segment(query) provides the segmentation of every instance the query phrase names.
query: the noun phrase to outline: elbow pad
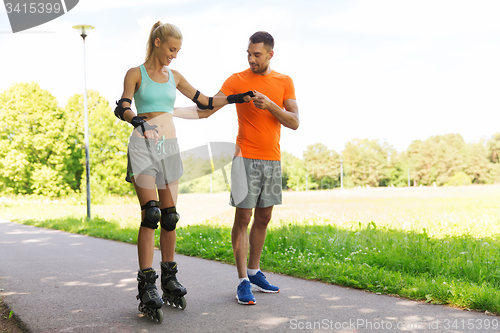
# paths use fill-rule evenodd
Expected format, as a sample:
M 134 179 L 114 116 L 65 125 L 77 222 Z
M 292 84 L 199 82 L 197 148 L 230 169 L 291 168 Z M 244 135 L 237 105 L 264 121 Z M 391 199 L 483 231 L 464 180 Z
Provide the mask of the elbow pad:
M 198 101 L 198 96 L 200 95 L 200 91 L 199 93 L 198 89 L 193 99 L 191 100 L 197 105 L 199 109 L 203 110 L 207 110 L 208 109 L 210 110 L 214 109 L 213 104 L 213 97 L 209 97 L 209 104 L 210 105 L 206 106 L 202 104 Z
M 127 102 L 131 104 L 133 102 L 129 99 L 127 98 L 123 98 L 116 102 L 117 106 L 114 111 L 115 116 L 119 119 L 122 120 L 124 120 L 123 115 L 126 110 L 131 110 L 131 108 L 129 107 L 123 107 L 122 104 L 123 102 Z

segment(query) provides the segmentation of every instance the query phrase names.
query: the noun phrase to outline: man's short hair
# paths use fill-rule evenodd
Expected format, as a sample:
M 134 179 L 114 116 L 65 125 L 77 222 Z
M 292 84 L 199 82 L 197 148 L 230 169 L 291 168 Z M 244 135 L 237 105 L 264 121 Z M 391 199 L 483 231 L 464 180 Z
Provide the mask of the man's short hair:
M 268 33 L 263 31 L 261 31 L 254 33 L 250 38 L 250 42 L 254 44 L 260 43 L 264 43 L 264 46 L 268 46 L 271 51 L 274 47 L 274 40 L 272 36 Z

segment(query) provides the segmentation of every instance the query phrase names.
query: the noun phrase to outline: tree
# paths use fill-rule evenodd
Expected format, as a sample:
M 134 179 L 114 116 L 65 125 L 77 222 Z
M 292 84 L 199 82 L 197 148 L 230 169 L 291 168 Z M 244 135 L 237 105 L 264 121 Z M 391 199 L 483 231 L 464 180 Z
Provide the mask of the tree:
M 484 141 L 481 142 L 469 144 L 466 147 L 465 168 L 464 172 L 468 175 L 472 182 L 472 183 L 479 184 L 491 183 L 493 179 L 491 172 L 493 166 L 489 159 L 490 155 L 490 152 Z
M 306 188 L 305 184 L 306 180 L 306 169 L 302 160 L 289 153 L 285 151 L 281 151 L 282 159 L 281 161 L 282 165 L 282 183 L 283 189 L 289 188 L 295 190 L 305 190 Z M 311 183 L 311 188 L 315 188 L 315 185 Z
M 322 189 L 326 187 L 331 188 L 339 186 L 340 180 L 340 157 L 338 153 L 333 150 L 329 150 L 326 146 L 320 143 L 315 143 L 317 144 L 309 145 L 304 153 L 304 162 L 308 175 L 311 175 L 312 184 L 319 184 L 320 188 Z
M 68 132 L 64 131 L 65 120 L 63 110 L 57 106 L 57 101 L 55 97 L 35 83 L 18 83 L 0 94 L 0 169 L 0 180 L 2 191 L 18 194 L 38 194 L 48 196 L 56 196 L 65 195 L 72 192 L 64 176 L 64 161 L 68 159 L 70 154 L 68 143 Z
M 499 132 L 495 134 L 494 134 L 492 138 L 487 143 L 489 151 L 489 158 L 492 163 L 500 163 L 500 132 Z
M 354 139 L 345 144 L 345 148 L 342 154 L 345 168 L 345 172 L 354 186 L 386 186 L 391 184 L 390 176 L 392 171 L 391 159 L 396 153 L 393 147 L 384 141 L 362 139 Z
M 411 178 L 420 184 L 429 185 L 435 182 L 439 185 L 447 183 L 454 174 L 465 169 L 465 157 L 466 145 L 461 134 L 445 134 L 431 137 L 424 141 L 418 140 L 411 143 L 407 151 L 410 165 L 411 174 Z
M 105 193 L 120 194 L 126 194 L 132 191 L 132 186 L 124 180 L 126 175 L 127 161 L 126 155 L 128 140 L 132 130 L 131 126 L 115 117 L 107 100 L 100 96 L 98 92 L 91 90 L 87 92 L 88 100 L 89 124 L 90 180 L 92 194 L 96 194 L 95 200 Z M 86 184 L 84 168 L 85 163 L 84 138 L 83 94 L 76 94 L 68 100 L 65 110 L 68 121 L 66 125 L 66 130 L 72 133 L 71 140 L 72 160 L 67 162 L 68 169 L 75 178 L 83 192 Z
M 388 162 L 385 181 L 380 185 L 386 185 L 388 186 L 393 185 L 397 187 L 403 187 L 408 186 L 408 171 L 409 167 L 408 158 L 406 152 L 399 153 L 394 150 Z

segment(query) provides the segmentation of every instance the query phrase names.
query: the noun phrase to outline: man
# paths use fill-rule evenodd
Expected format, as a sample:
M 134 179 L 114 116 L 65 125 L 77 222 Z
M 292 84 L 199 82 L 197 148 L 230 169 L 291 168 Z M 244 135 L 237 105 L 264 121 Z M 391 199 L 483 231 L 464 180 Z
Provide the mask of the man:
M 299 125 L 298 108 L 292 79 L 271 69 L 270 62 L 274 54 L 274 39 L 268 32 L 258 32 L 250 37 L 247 51 L 250 68 L 242 72 L 234 74 L 226 80 L 217 96 L 229 96 L 254 90 L 253 102 L 236 104 L 239 127 L 231 174 L 232 183 L 230 204 L 236 208 L 232 234 L 232 243 L 239 279 L 237 298 L 239 304 L 255 304 L 256 300 L 252 293 L 252 286 L 263 292 L 275 293 L 279 292 L 279 288 L 268 283 L 259 268 L 260 258 L 264 243 L 268 224 L 271 221 L 273 206 L 282 203 L 281 167 L 280 139 L 281 125 L 296 130 Z M 247 230 L 253 213 L 254 219 L 249 235 Z M 250 251 L 247 270 L 247 261 L 248 249 Z

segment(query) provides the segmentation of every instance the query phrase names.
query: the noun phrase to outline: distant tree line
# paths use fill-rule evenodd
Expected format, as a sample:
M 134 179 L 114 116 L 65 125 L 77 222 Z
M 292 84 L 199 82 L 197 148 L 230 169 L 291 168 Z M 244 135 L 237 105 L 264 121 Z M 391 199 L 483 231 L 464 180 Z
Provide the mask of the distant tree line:
M 398 152 L 391 145 L 384 141 L 363 139 L 354 139 L 346 143 L 344 150 L 340 154 L 320 143 L 309 145 L 303 155 L 302 160 L 286 152 L 282 154 L 283 168 L 283 185 L 294 190 L 315 189 L 326 189 L 339 187 L 341 180 L 340 173 L 341 163 L 343 167 L 343 179 L 344 187 L 349 188 L 360 186 L 416 186 L 420 185 L 429 186 L 436 184 L 438 186 L 479 184 L 487 184 L 500 181 L 500 131 L 488 139 L 484 139 L 473 143 L 466 143 L 460 134 L 450 134 L 433 136 L 424 141 L 420 140 L 413 141 L 405 152 Z
M 398 152 L 385 141 L 354 139 L 347 143 L 343 151 L 338 153 L 319 143 L 308 146 L 301 159 L 286 152 L 282 152 L 283 187 L 295 190 L 335 188 L 340 186 L 341 159 L 343 168 L 343 181 L 346 188 L 358 186 L 408 186 L 408 172 L 412 185 L 436 185 L 483 184 L 500 181 L 500 132 L 489 139 L 467 144 L 459 134 L 436 135 L 424 141 L 414 141 L 405 152 Z M 65 107 L 59 107 L 55 97 L 35 83 L 19 83 L 0 93 L 0 195 L 11 194 L 31 194 L 56 197 L 86 193 L 83 111 L 83 95 L 76 94 L 69 98 Z M 127 162 L 126 153 L 131 127 L 114 116 L 109 102 L 95 91 L 88 91 L 90 168 L 91 172 L 90 181 L 93 201 L 98 201 L 106 194 L 124 195 L 134 193 L 132 185 L 124 181 Z M 214 157 L 212 161 L 185 154 L 183 160 L 185 173 L 180 182 L 180 191 L 186 193 L 192 192 L 227 191 L 230 179 L 229 156 Z M 226 175 L 220 170 L 224 164 Z

